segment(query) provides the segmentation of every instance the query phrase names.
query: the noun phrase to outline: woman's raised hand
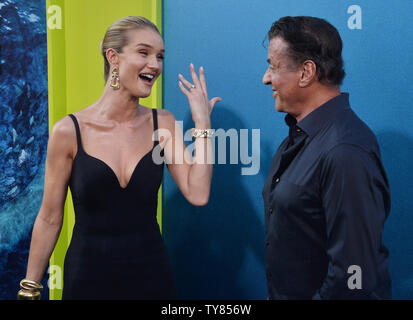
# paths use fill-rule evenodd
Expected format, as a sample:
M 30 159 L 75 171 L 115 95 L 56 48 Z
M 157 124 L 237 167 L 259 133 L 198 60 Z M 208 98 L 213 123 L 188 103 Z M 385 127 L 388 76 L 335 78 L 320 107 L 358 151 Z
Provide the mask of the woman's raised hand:
M 190 71 L 193 83 L 191 83 L 184 78 L 180 73 L 179 76 L 179 86 L 182 92 L 187 96 L 189 103 L 192 115 L 193 120 L 195 124 L 200 124 L 208 126 L 210 125 L 210 114 L 216 102 L 223 100 L 219 97 L 215 97 L 210 100 L 208 98 L 205 76 L 205 72 L 202 66 L 199 70 L 199 79 L 196 73 L 193 65 L 191 62 L 190 67 Z

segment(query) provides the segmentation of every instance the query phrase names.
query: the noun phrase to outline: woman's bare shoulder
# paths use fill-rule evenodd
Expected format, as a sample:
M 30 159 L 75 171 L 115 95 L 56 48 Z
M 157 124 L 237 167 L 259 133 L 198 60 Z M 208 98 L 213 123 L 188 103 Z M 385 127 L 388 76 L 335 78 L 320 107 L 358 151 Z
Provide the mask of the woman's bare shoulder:
M 161 128 L 173 128 L 175 123 L 175 117 L 170 111 L 163 109 L 156 108 L 157 119 L 158 121 L 158 126 Z M 152 114 L 153 108 L 148 107 L 144 106 L 141 105 L 141 110 L 147 114 L 147 115 Z
M 49 140 L 49 148 L 54 146 L 54 149 L 59 149 L 60 151 L 64 151 L 72 153 L 75 145 L 76 145 L 76 131 L 75 126 L 73 120 L 69 116 L 65 116 L 65 117 L 61 119 L 54 124 L 50 133 Z
M 76 134 L 74 122 L 69 116 L 65 116 L 65 117 L 57 121 L 53 126 L 51 132 L 51 136 L 53 135 L 61 137 L 75 137 Z
M 169 128 L 173 128 L 175 125 L 176 118 L 175 117 L 171 111 L 164 109 L 157 109 L 158 116 L 159 122 L 160 127 Z
M 173 113 L 171 111 L 164 109 L 157 109 L 157 111 L 160 116 L 167 117 L 174 117 Z

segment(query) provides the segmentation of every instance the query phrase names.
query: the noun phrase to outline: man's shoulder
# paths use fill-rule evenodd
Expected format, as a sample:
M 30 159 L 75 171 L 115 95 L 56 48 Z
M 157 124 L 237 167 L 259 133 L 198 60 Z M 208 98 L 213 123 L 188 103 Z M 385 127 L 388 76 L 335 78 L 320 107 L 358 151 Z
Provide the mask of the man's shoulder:
M 377 139 L 374 133 L 368 125 L 362 120 L 358 116 L 351 108 L 348 108 L 334 120 L 328 130 L 329 130 L 330 143 L 326 147 L 327 149 L 331 149 L 341 145 L 346 146 L 351 146 L 359 148 L 369 153 L 379 151 Z

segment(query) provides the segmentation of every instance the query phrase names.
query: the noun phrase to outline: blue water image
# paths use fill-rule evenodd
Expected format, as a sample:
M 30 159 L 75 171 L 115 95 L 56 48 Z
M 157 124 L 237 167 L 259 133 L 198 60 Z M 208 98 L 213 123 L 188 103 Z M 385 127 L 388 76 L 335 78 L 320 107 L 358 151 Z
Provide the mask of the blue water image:
M 45 0 L 28 1 L 24 0 L 2 0 L 0 4 L 0 164 L 0 299 L 15 299 L 19 286 L 19 281 L 25 276 L 27 260 L 33 223 L 41 204 L 43 189 L 44 165 L 48 135 L 48 106 L 46 13 Z M 43 298 L 48 299 L 47 286 L 43 293 Z

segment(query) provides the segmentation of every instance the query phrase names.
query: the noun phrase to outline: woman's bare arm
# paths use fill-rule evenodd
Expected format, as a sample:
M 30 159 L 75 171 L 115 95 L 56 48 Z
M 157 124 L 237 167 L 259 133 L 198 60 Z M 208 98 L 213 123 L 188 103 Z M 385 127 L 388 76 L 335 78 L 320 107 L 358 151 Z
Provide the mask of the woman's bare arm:
M 182 129 L 176 121 L 175 117 L 169 111 L 163 110 L 160 113 L 162 119 L 160 122 L 166 131 L 160 130 L 160 137 L 167 139 L 164 148 L 165 160 L 168 166 L 168 170 L 183 195 L 191 204 L 199 206 L 205 205 L 208 201 L 210 190 L 210 186 L 212 174 L 212 154 L 211 139 L 207 138 L 196 138 L 194 144 L 194 156 L 192 157 L 185 145 L 183 135 Z
M 70 177 L 76 140 L 76 135 L 73 122 L 69 117 L 65 117 L 54 125 L 49 138 L 46 161 L 44 190 L 42 204 L 34 224 L 31 241 L 27 270 L 26 279 L 40 282 L 42 278 L 49 260 L 59 236 L 63 221 L 64 205 L 67 193 L 68 181 Z
M 166 125 L 169 132 L 165 146 L 165 157 L 172 177 L 187 200 L 192 204 L 200 206 L 207 204 L 209 198 L 214 156 L 213 157 L 212 143 L 210 138 L 195 138 L 194 147 L 195 145 L 193 158 L 187 150 L 184 142 L 182 129 L 179 125 L 175 125 L 176 121 L 175 117 L 169 113 Z M 194 88 L 184 77 L 180 75 L 180 89 L 188 98 L 193 120 L 197 129 L 211 129 L 210 114 L 216 102 L 222 99 L 217 97 L 210 100 L 208 98 L 205 76 L 203 68 L 200 68 L 199 75 L 199 80 L 191 63 L 190 70 Z

